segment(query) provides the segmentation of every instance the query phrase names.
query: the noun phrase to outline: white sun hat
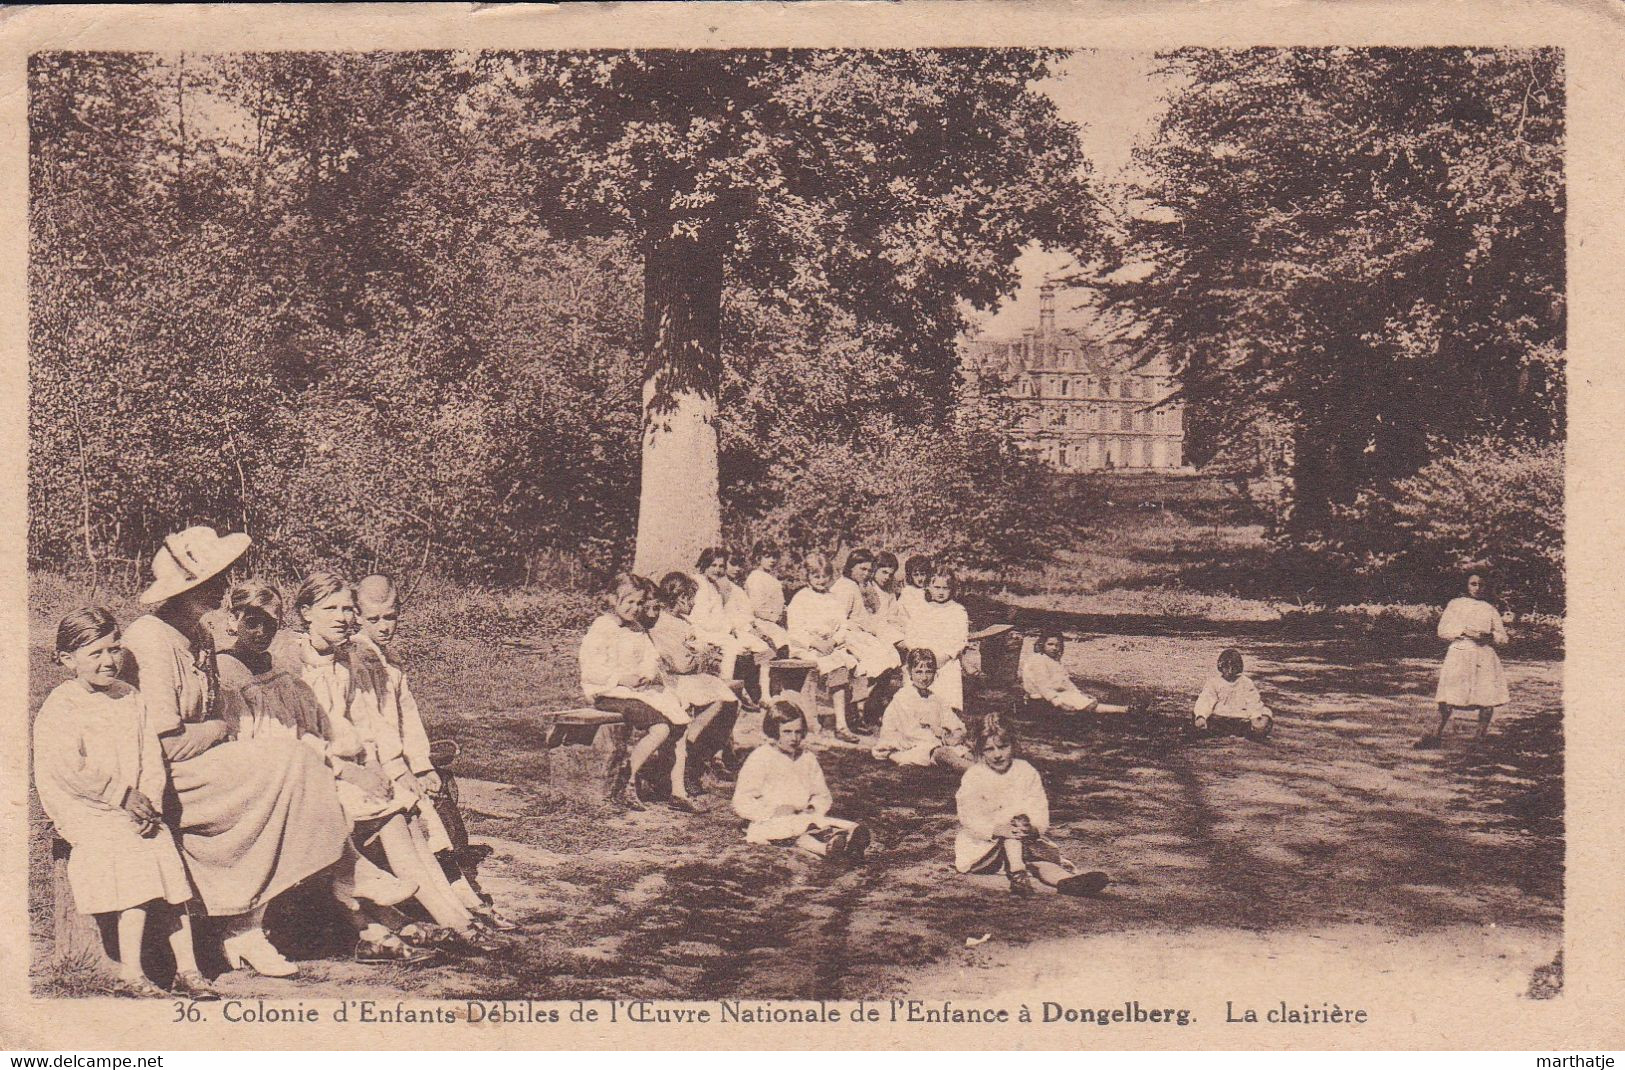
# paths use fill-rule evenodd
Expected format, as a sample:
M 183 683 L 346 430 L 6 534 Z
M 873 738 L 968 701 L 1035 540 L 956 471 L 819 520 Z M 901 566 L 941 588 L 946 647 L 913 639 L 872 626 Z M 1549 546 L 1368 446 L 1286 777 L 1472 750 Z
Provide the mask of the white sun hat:
M 245 553 L 251 544 L 251 538 L 243 532 L 219 536 L 212 527 L 196 526 L 168 536 L 152 561 L 153 583 L 140 595 L 140 603 L 149 605 L 161 602 L 192 589 L 225 571 Z

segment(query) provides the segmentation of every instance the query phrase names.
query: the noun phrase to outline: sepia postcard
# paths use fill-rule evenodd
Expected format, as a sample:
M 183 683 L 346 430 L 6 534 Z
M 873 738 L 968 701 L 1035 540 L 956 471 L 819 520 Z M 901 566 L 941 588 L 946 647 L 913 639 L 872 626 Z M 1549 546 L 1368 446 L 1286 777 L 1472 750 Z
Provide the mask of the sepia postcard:
M 1579 1054 L 1625 1046 L 1625 758 L 1612 679 L 1625 653 L 1621 408 L 1625 12 L 1608 3 L 897 2 L 12 7 L 0 16 L 4 198 L 5 589 L 8 620 L 0 1045 L 10 1050 L 367 1049 L 1517 1049 Z

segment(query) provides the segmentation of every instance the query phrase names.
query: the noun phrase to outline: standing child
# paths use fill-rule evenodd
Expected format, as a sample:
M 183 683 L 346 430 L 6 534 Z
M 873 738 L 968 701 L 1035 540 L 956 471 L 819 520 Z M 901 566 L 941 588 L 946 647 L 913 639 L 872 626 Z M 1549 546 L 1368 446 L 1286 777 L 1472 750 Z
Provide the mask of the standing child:
M 1012 893 L 1021 896 L 1033 895 L 1032 877 L 1066 895 L 1088 896 L 1099 892 L 1109 882 L 1106 874 L 1096 871 L 1080 875 L 1045 835 L 1049 825 L 1049 806 L 1040 775 L 1029 763 L 1014 757 L 1015 734 L 991 714 L 985 721 L 977 745 L 980 761 L 966 770 L 955 798 L 960 828 L 955 841 L 955 867 L 961 874 L 1007 873 Z
M 703 762 L 690 763 L 691 753 L 715 721 L 726 720 L 730 736 L 740 699 L 729 684 L 711 671 L 718 664 L 719 652 L 698 638 L 690 621 L 698 587 L 697 581 L 686 573 L 673 571 L 663 578 L 660 584 L 662 611 L 650 633 L 667 674 L 668 684 L 683 702 L 692 718 L 676 745 L 671 806 L 686 812 L 697 812 L 690 793 L 704 794 L 699 782 Z M 684 788 L 679 794 L 677 784 Z
M 852 677 L 859 665 L 859 658 L 850 645 L 849 603 L 832 590 L 834 573 L 826 556 L 813 552 L 804 559 L 808 586 L 799 591 L 791 601 L 787 613 L 791 656 L 812 661 L 830 693 L 835 715 L 835 736 L 844 743 L 857 743 L 857 738 L 850 730 L 847 717 L 848 699 L 854 685 Z
M 116 913 L 121 991 L 143 999 L 169 996 L 142 973 L 141 950 L 148 912 L 161 916 L 177 966 L 172 992 L 193 1001 L 221 998 L 203 979 L 196 962 L 186 904 L 193 896 L 185 866 L 159 809 L 168 779 L 159 742 L 148 721 L 140 693 L 118 679 L 123 653 L 119 628 L 105 608 L 86 608 L 67 615 L 57 626 L 56 659 L 74 675 L 48 695 L 33 724 L 35 781 L 42 808 L 72 849 L 66 868 L 76 907 L 83 914 Z
M 910 682 L 899 691 L 886 708 L 880 731 L 872 751 L 875 757 L 901 765 L 923 766 L 940 765 L 962 772 L 972 765 L 972 752 L 965 742 L 964 723 L 931 688 L 937 673 L 935 658 L 929 649 L 920 648 L 909 651 L 907 663 Z
M 870 832 L 860 823 L 828 816 L 833 799 L 816 756 L 802 747 L 807 733 L 807 720 L 799 705 L 788 697 L 771 701 L 763 726 L 769 741 L 756 747 L 739 772 L 732 803 L 736 814 L 750 822 L 745 835 L 749 843 L 792 845 L 815 856 L 852 860 L 860 859 L 870 843 Z
M 605 593 L 608 610 L 593 621 L 582 641 L 579 656 L 582 687 L 587 700 L 600 709 L 621 713 L 629 728 L 647 730 L 631 749 L 622 801 L 631 811 L 647 810 L 637 791 L 637 777 L 643 766 L 670 736 L 673 727 L 686 728 L 691 719 L 685 704 L 668 685 L 656 647 L 643 621 L 648 608 L 646 594 L 637 576 L 623 572 L 614 577 Z M 685 794 L 675 768 L 672 787 L 673 795 Z
M 419 813 L 430 846 L 445 878 L 461 904 L 479 921 L 498 931 L 511 931 L 518 926 L 498 912 L 491 897 L 478 892 L 458 859 L 457 851 L 436 806 L 446 788 L 430 757 L 430 742 L 416 698 L 393 652 L 400 621 L 399 599 L 394 584 L 388 577 L 374 574 L 363 579 L 356 587 L 356 602 L 361 631 L 356 640 L 357 650 L 376 675 L 384 731 L 379 734 L 384 772 L 403 790 L 415 794 L 419 800 Z
M 935 689 L 949 708 L 962 713 L 964 705 L 961 657 L 969 642 L 968 615 L 962 605 L 955 600 L 956 579 L 952 571 L 944 569 L 933 574 L 926 590 L 926 600 L 910 610 L 905 626 L 905 644 L 909 649 L 924 648 L 933 652 L 938 666 Z
M 1217 664 L 1218 674 L 1207 679 L 1195 703 L 1192 722 L 1198 731 L 1205 731 L 1214 717 L 1246 720 L 1256 733 L 1265 734 L 1271 729 L 1273 718 L 1269 709 L 1265 706 L 1254 682 L 1244 674 L 1242 656 L 1234 649 L 1225 649 L 1219 656 Z
M 1438 712 L 1437 727 L 1417 742 L 1418 749 L 1438 747 L 1453 712 L 1458 708 L 1478 711 L 1477 743 L 1484 741 L 1496 707 L 1511 701 L 1504 671 L 1494 647 L 1508 643 L 1508 637 L 1498 609 L 1486 599 L 1486 577 L 1475 571 L 1466 576 L 1464 594 L 1449 601 L 1437 627 L 1437 636 L 1449 644 L 1441 669 L 1435 700 Z
M 1057 709 L 1068 712 L 1087 712 L 1114 714 L 1131 712 L 1131 707 L 1104 703 L 1078 689 L 1061 663 L 1065 648 L 1065 639 L 1060 632 L 1046 632 L 1035 637 L 1031 654 L 1021 662 L 1021 677 L 1024 691 L 1029 699 L 1044 702 Z

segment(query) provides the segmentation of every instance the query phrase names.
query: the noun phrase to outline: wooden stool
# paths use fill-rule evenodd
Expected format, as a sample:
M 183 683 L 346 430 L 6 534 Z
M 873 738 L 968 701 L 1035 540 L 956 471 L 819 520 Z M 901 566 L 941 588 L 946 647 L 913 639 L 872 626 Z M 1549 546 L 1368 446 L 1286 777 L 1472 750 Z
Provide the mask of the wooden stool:
M 851 685 L 851 671 L 842 667 L 824 676 L 818 673 L 814 662 L 797 658 L 779 658 L 769 662 L 769 680 L 775 694 L 781 690 L 799 692 L 803 709 L 812 723 L 808 727 L 814 731 L 820 731 L 823 708 L 833 709 L 829 699 L 830 692 Z M 776 685 L 780 680 L 783 684 L 782 689 Z
M 542 730 L 541 743 L 544 761 L 538 780 L 556 794 L 579 799 L 609 800 L 618 788 L 627 759 L 627 729 L 621 714 L 592 708 L 576 708 L 563 710 L 519 710 L 514 712 L 533 715 Z
M 67 841 L 53 834 L 51 847 L 52 869 L 53 959 L 68 968 L 92 970 L 109 978 L 118 976 L 116 915 L 88 915 L 78 911 L 68 877 L 68 862 L 72 849 Z M 173 955 L 160 926 L 149 924 L 145 929 L 141 956 L 146 974 L 162 984 L 172 977 L 175 969 Z

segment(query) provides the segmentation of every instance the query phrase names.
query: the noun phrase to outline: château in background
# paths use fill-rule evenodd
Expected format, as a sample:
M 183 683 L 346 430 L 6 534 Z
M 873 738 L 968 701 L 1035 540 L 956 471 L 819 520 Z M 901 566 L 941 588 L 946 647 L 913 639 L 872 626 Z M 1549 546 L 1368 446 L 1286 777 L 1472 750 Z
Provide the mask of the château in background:
M 1183 468 L 1183 403 L 1174 399 L 1176 384 L 1168 365 L 1159 357 L 1138 366 L 1136 353 L 1092 338 L 1086 331 L 1055 326 L 1055 284 L 1045 283 L 1041 290 L 1038 327 L 1025 329 L 1019 338 L 978 337 L 965 341 L 964 365 L 985 395 L 1018 409 L 1012 422 L 1018 444 L 1059 472 L 1102 469 L 1163 470 Z

